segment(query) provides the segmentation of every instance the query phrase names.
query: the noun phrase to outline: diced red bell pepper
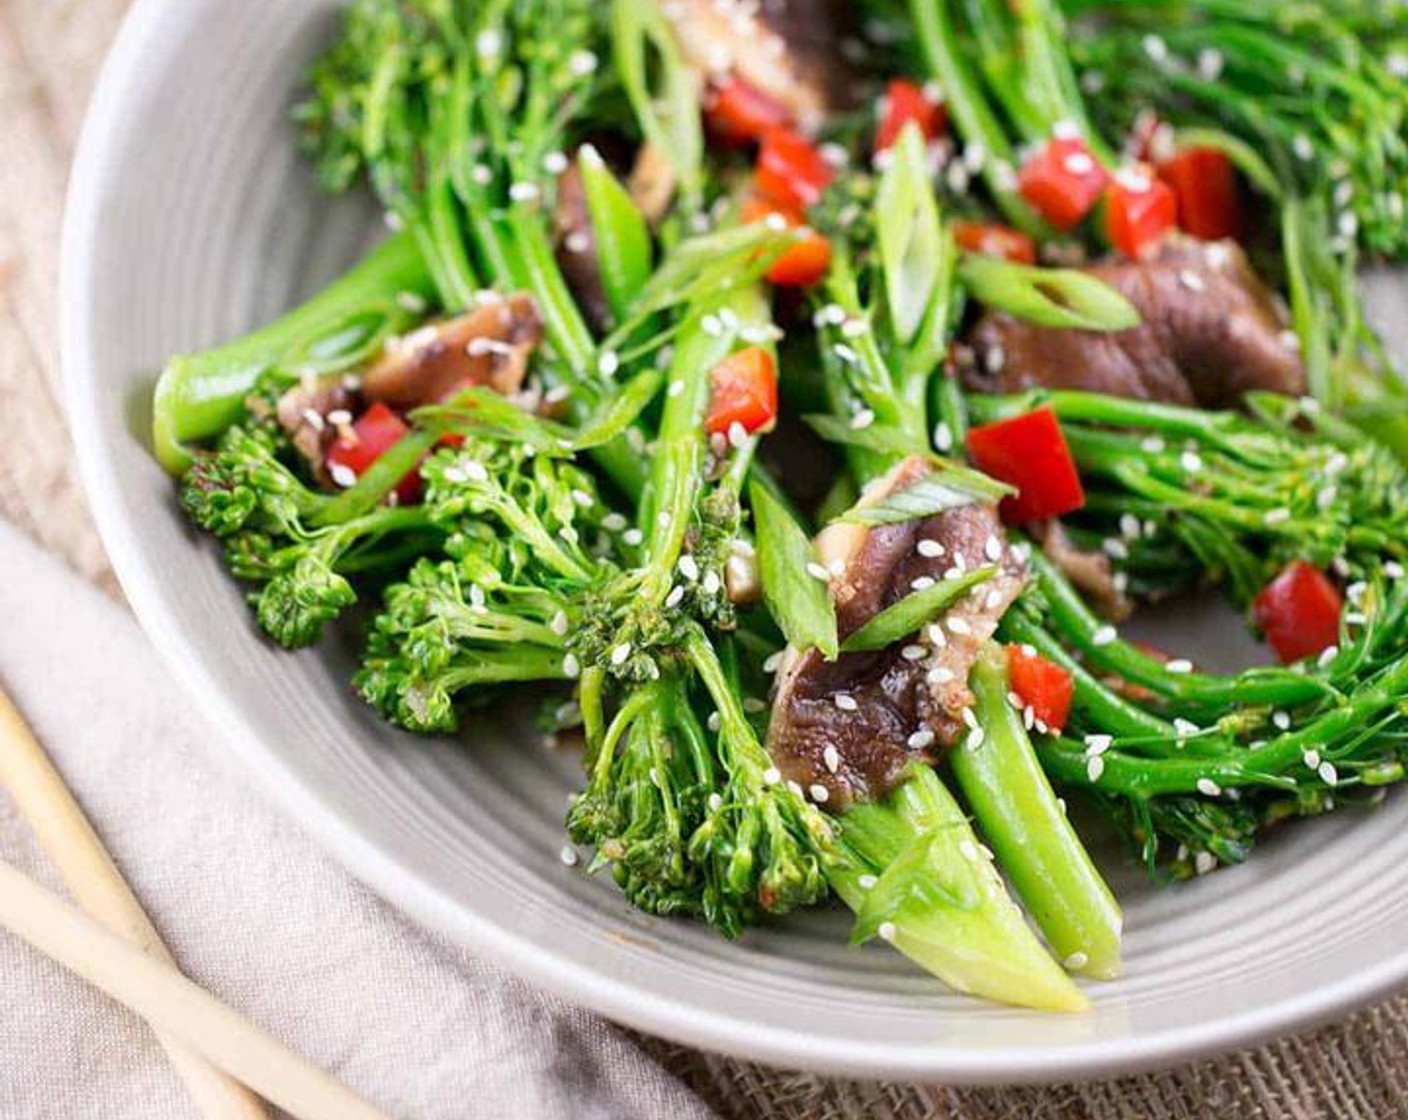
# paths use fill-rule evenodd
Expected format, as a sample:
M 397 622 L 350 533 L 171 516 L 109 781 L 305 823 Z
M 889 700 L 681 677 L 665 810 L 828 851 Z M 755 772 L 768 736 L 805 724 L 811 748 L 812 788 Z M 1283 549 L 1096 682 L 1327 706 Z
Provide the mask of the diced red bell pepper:
M 829 267 L 831 256 L 831 245 L 827 238 L 806 226 L 801 212 L 795 208 L 773 203 L 755 195 L 743 202 L 742 217 L 745 223 L 765 220 L 775 214 L 791 228 L 802 228 L 802 234 L 794 244 L 783 251 L 771 265 L 765 275 L 770 282 L 781 287 L 808 287 L 823 279 Z
M 1074 692 L 1073 676 L 1061 666 L 1034 652 L 1027 652 L 1019 645 L 1007 645 L 1009 683 L 1012 691 L 1020 698 L 1024 705 L 1032 708 L 1034 717 L 1054 733 L 1063 730 L 1070 713 Z
M 771 129 L 789 127 L 793 122 L 792 115 L 786 107 L 742 79 L 730 76 L 720 84 L 711 86 L 705 97 L 705 121 L 711 135 L 728 144 L 745 145 L 758 141 Z
M 1063 231 L 1073 229 L 1092 211 L 1109 182 L 1109 176 L 1091 152 L 1085 141 L 1077 137 L 1055 137 L 1022 167 L 1018 175 L 1018 187 L 1021 194 L 1050 224 Z
M 383 402 L 375 402 L 352 423 L 350 435 L 340 435 L 328 449 L 325 459 L 326 466 L 334 481 L 343 484 L 360 477 L 384 453 L 410 431 L 408 426 L 400 416 Z M 394 490 L 399 504 L 412 504 L 420 498 L 421 480 L 418 467 L 409 471 Z
M 1257 595 L 1252 606 L 1253 619 L 1283 663 L 1289 663 L 1317 655 L 1338 642 L 1343 599 L 1337 587 L 1323 572 L 1302 561 L 1293 561 Z
M 1030 265 L 1037 263 L 1037 251 L 1035 243 L 1031 237 L 1019 231 L 1003 225 L 959 221 L 953 224 L 954 236 L 959 246 L 967 251 L 1001 258 L 1018 263 Z
M 975 465 L 987 474 L 1016 488 L 1018 493 L 1003 499 L 1000 509 L 1004 521 L 1013 525 L 1059 516 L 1081 508 L 1085 503 L 1085 496 L 1076 466 L 1056 416 L 1048 405 L 1033 411 L 970 430 L 966 440 L 967 449 Z
M 778 414 L 778 394 L 776 364 L 772 354 L 764 348 L 754 346 L 735 351 L 711 370 L 712 396 L 705 429 L 711 434 L 727 434 L 736 422 L 749 434 L 772 427 Z
M 1159 175 L 1172 189 L 1175 195 L 1179 227 L 1193 236 L 1205 240 L 1240 237 L 1244 229 L 1241 191 L 1234 166 L 1225 153 L 1213 148 L 1190 148 L 1180 151 L 1159 167 Z
M 920 86 L 903 79 L 893 79 L 888 84 L 882 112 L 875 139 L 874 151 L 878 153 L 889 149 L 897 139 L 904 126 L 912 121 L 918 126 L 926 140 L 934 140 L 947 132 L 947 111 L 943 103 L 931 100 Z
M 1145 168 L 1139 167 L 1121 170 L 1114 178 L 1105 195 L 1105 231 L 1110 244 L 1130 259 L 1138 260 L 1144 257 L 1177 226 L 1177 201 L 1172 189 Z
M 834 171 L 814 145 L 790 128 L 774 128 L 764 134 L 758 156 L 756 181 L 759 190 L 771 200 L 798 208 L 805 208 L 817 202 L 834 177 Z

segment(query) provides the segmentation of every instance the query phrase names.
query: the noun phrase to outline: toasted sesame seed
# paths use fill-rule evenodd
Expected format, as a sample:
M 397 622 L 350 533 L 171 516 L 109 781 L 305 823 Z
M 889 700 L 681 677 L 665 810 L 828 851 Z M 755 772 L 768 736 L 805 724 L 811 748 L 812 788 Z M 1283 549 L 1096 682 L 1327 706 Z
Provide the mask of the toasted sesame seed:
M 915 644 L 910 644 L 903 647 L 901 651 L 902 658 L 908 661 L 914 662 L 923 660 L 927 657 L 928 653 L 924 646 Z
M 829 791 L 826 786 L 819 783 L 814 783 L 808 787 L 808 792 L 812 800 L 819 804 L 825 804 L 829 799 Z
M 576 679 L 580 674 L 580 663 L 577 657 L 573 654 L 569 652 L 563 657 L 563 671 L 565 676 L 570 679 Z
M 559 857 L 563 865 L 570 867 L 574 866 L 578 863 L 579 857 L 576 849 L 569 844 L 564 844 L 559 853 Z
M 933 577 L 927 576 L 920 576 L 914 578 L 911 582 L 910 586 L 913 591 L 923 591 L 935 586 L 936 581 Z
M 1191 473 L 1195 473 L 1203 470 L 1203 462 L 1200 456 L 1196 452 L 1190 451 L 1184 451 L 1180 456 L 1180 464 L 1185 471 Z
M 892 942 L 897 934 L 897 928 L 894 922 L 886 920 L 880 923 L 877 932 L 880 938 L 887 942 Z
M 1001 560 L 1003 552 L 1002 545 L 997 536 L 993 534 L 989 534 L 984 544 L 984 554 L 987 559 L 995 563 Z
M 1194 856 L 1195 873 L 1200 876 L 1205 875 L 1216 869 L 1217 865 L 1217 859 L 1212 853 L 1205 851 L 1199 851 Z
M 1116 641 L 1118 636 L 1114 627 L 1109 625 L 1102 625 L 1096 629 L 1091 638 L 1092 644 L 1098 647 L 1108 645 Z
M 858 703 L 853 697 L 845 693 L 838 693 L 833 698 L 834 705 L 840 710 L 848 712 L 854 712 L 858 710 Z
M 762 776 L 764 783 L 770 786 L 776 785 L 781 782 L 782 778 L 780 771 L 775 767 L 769 767 L 764 772 Z
M 1304 751 L 1302 757 L 1303 761 L 1307 768 L 1317 771 L 1321 763 L 1321 756 L 1316 749 L 1311 748 Z
M 1317 773 L 1320 778 L 1325 784 L 1333 787 L 1337 785 L 1339 779 L 1337 770 L 1333 763 L 1329 761 L 1322 761 L 1317 769 Z
M 809 575 L 822 582 L 829 582 L 831 577 L 827 568 L 818 562 L 813 561 L 806 564 L 806 570 Z
M 823 752 L 823 762 L 829 772 L 835 774 L 839 771 L 841 759 L 839 752 L 835 746 L 827 745 Z
M 679 559 L 677 565 L 680 572 L 686 579 L 692 582 L 698 580 L 700 572 L 697 562 L 691 554 L 682 554 Z
M 1140 445 L 1141 449 L 1147 453 L 1154 454 L 1162 453 L 1167 448 L 1164 440 L 1157 436 L 1150 436 L 1143 439 Z
M 938 541 L 928 538 L 924 538 L 919 540 L 916 546 L 916 550 L 920 556 L 927 558 L 937 558 L 943 556 L 945 549 Z
M 1113 745 L 1113 736 L 1106 734 L 1089 734 L 1084 737 L 1087 754 L 1093 757 L 1102 754 Z
M 610 655 L 610 660 L 613 665 L 619 666 L 625 663 L 630 657 L 632 650 L 631 644 L 623 642 L 614 647 Z
M 722 807 L 724 802 L 722 797 L 718 792 L 714 792 L 709 795 L 708 802 L 709 809 L 714 812 L 718 812 Z
M 1169 672 L 1175 674 L 1184 674 L 1191 673 L 1193 669 L 1193 663 L 1186 659 L 1172 659 L 1165 664 L 1165 669 Z
M 1322 651 L 1317 660 L 1318 667 L 1325 668 L 1339 656 L 1339 649 L 1337 645 L 1331 645 Z
M 1064 967 L 1069 970 L 1078 970 L 1085 967 L 1089 962 L 1088 954 L 1080 951 L 1076 951 L 1067 956 L 1063 962 Z
M 627 546 L 634 547 L 639 546 L 643 541 L 643 531 L 635 527 L 626 530 L 622 535 L 622 540 Z
M 1201 728 L 1196 724 L 1182 717 L 1176 717 L 1173 722 L 1174 729 L 1180 739 L 1196 736 L 1201 733 Z
M 954 441 L 952 431 L 947 422 L 940 421 L 936 426 L 934 432 L 934 447 L 941 452 L 947 452 L 952 449 Z
M 869 427 L 874 424 L 876 418 L 874 411 L 867 409 L 863 409 L 853 416 L 850 422 L 850 427 L 854 430 L 861 430 Z
M 727 432 L 727 439 L 730 446 L 736 449 L 741 449 L 747 442 L 750 434 L 740 421 L 735 421 L 729 425 Z
M 1204 795 L 1210 797 L 1218 797 L 1221 793 L 1221 789 L 1215 781 L 1205 777 L 1198 779 L 1196 786 L 1197 790 Z
M 1086 771 L 1088 781 L 1092 783 L 1097 783 L 1103 774 L 1105 766 L 1104 758 L 1098 754 L 1089 758 L 1087 762 Z
M 679 605 L 682 601 L 686 593 L 685 588 L 681 585 L 675 585 L 667 595 L 664 601 L 664 605 L 668 608 L 673 608 Z
M 857 885 L 863 890 L 870 890 L 874 888 L 878 882 L 877 876 L 869 873 L 864 873 L 857 878 Z

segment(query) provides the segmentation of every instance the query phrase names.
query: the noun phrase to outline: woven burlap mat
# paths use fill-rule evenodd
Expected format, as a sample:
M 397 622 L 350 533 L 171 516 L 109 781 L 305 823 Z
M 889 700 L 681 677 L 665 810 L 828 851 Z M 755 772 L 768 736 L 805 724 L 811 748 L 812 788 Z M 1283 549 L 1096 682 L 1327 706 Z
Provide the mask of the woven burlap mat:
M 69 158 L 96 70 L 127 0 L 0 0 L 0 346 L 0 514 L 11 519 L 89 579 L 118 595 L 74 472 L 73 458 L 58 397 L 57 250 L 63 194 Z M 645 1038 L 641 1042 L 728 1120 L 836 1120 L 841 1118 L 993 1120 L 1390 1120 L 1408 1117 L 1408 996 L 1401 996 L 1335 1025 L 1257 1049 L 1157 1074 L 1104 1082 L 1017 1089 L 966 1089 L 844 1081 L 778 1071 Z

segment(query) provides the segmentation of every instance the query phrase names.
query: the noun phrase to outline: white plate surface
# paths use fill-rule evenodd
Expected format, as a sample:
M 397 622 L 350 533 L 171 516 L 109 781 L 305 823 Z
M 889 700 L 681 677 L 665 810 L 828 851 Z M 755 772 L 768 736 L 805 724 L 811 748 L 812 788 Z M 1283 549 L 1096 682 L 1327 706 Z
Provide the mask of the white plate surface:
M 353 651 L 336 643 L 294 656 L 275 651 L 254 633 L 239 591 L 177 513 L 171 484 L 144 451 L 146 403 L 155 372 L 169 353 L 208 345 L 262 322 L 319 286 L 354 257 L 373 229 L 366 203 L 321 199 L 294 151 L 285 116 L 304 66 L 331 31 L 335 0 L 283 4 L 220 0 L 138 0 L 99 84 L 72 185 L 64 248 L 63 337 L 68 396 L 86 484 L 113 562 L 134 608 L 176 675 L 288 811 L 359 876 L 424 923 L 567 997 L 649 1032 L 771 1063 L 835 1073 L 976 1082 L 1032 1081 L 1104 1075 L 1189 1058 L 1314 1022 L 1385 993 L 1408 978 L 1408 799 L 1397 798 L 1375 813 L 1346 813 L 1286 830 L 1245 865 L 1172 890 L 1152 887 L 1116 852 L 1106 864 L 1127 909 L 1127 979 L 1090 988 L 1096 1009 L 1084 1017 L 1047 1017 L 952 996 L 885 948 L 846 949 L 844 914 L 811 913 L 726 943 L 698 924 L 652 920 L 628 910 L 612 886 L 561 865 L 562 813 L 577 763 L 545 751 L 526 728 L 475 721 L 461 746 L 412 739 L 385 728 L 348 691 Z M 1211 660 L 1239 657 L 1234 626 L 1193 620 L 1185 651 Z

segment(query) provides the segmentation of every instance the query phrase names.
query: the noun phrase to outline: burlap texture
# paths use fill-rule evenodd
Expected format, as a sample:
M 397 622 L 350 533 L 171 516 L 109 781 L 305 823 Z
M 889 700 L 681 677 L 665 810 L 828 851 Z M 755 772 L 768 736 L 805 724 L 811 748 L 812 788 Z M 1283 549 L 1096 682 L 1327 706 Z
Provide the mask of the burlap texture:
M 115 596 L 117 590 L 78 485 L 59 399 L 57 320 L 57 249 L 67 165 L 96 70 L 127 0 L 0 0 L 0 306 L 0 512 Z M 1332 1026 L 1257 1049 L 1152 1075 L 1079 1085 L 997 1090 L 853 1082 L 777 1071 L 644 1038 L 641 1042 L 728 1120 L 836 1120 L 863 1117 L 881 1120 L 1203 1120 L 1395 1120 L 1408 1117 L 1408 996 L 1401 996 Z

